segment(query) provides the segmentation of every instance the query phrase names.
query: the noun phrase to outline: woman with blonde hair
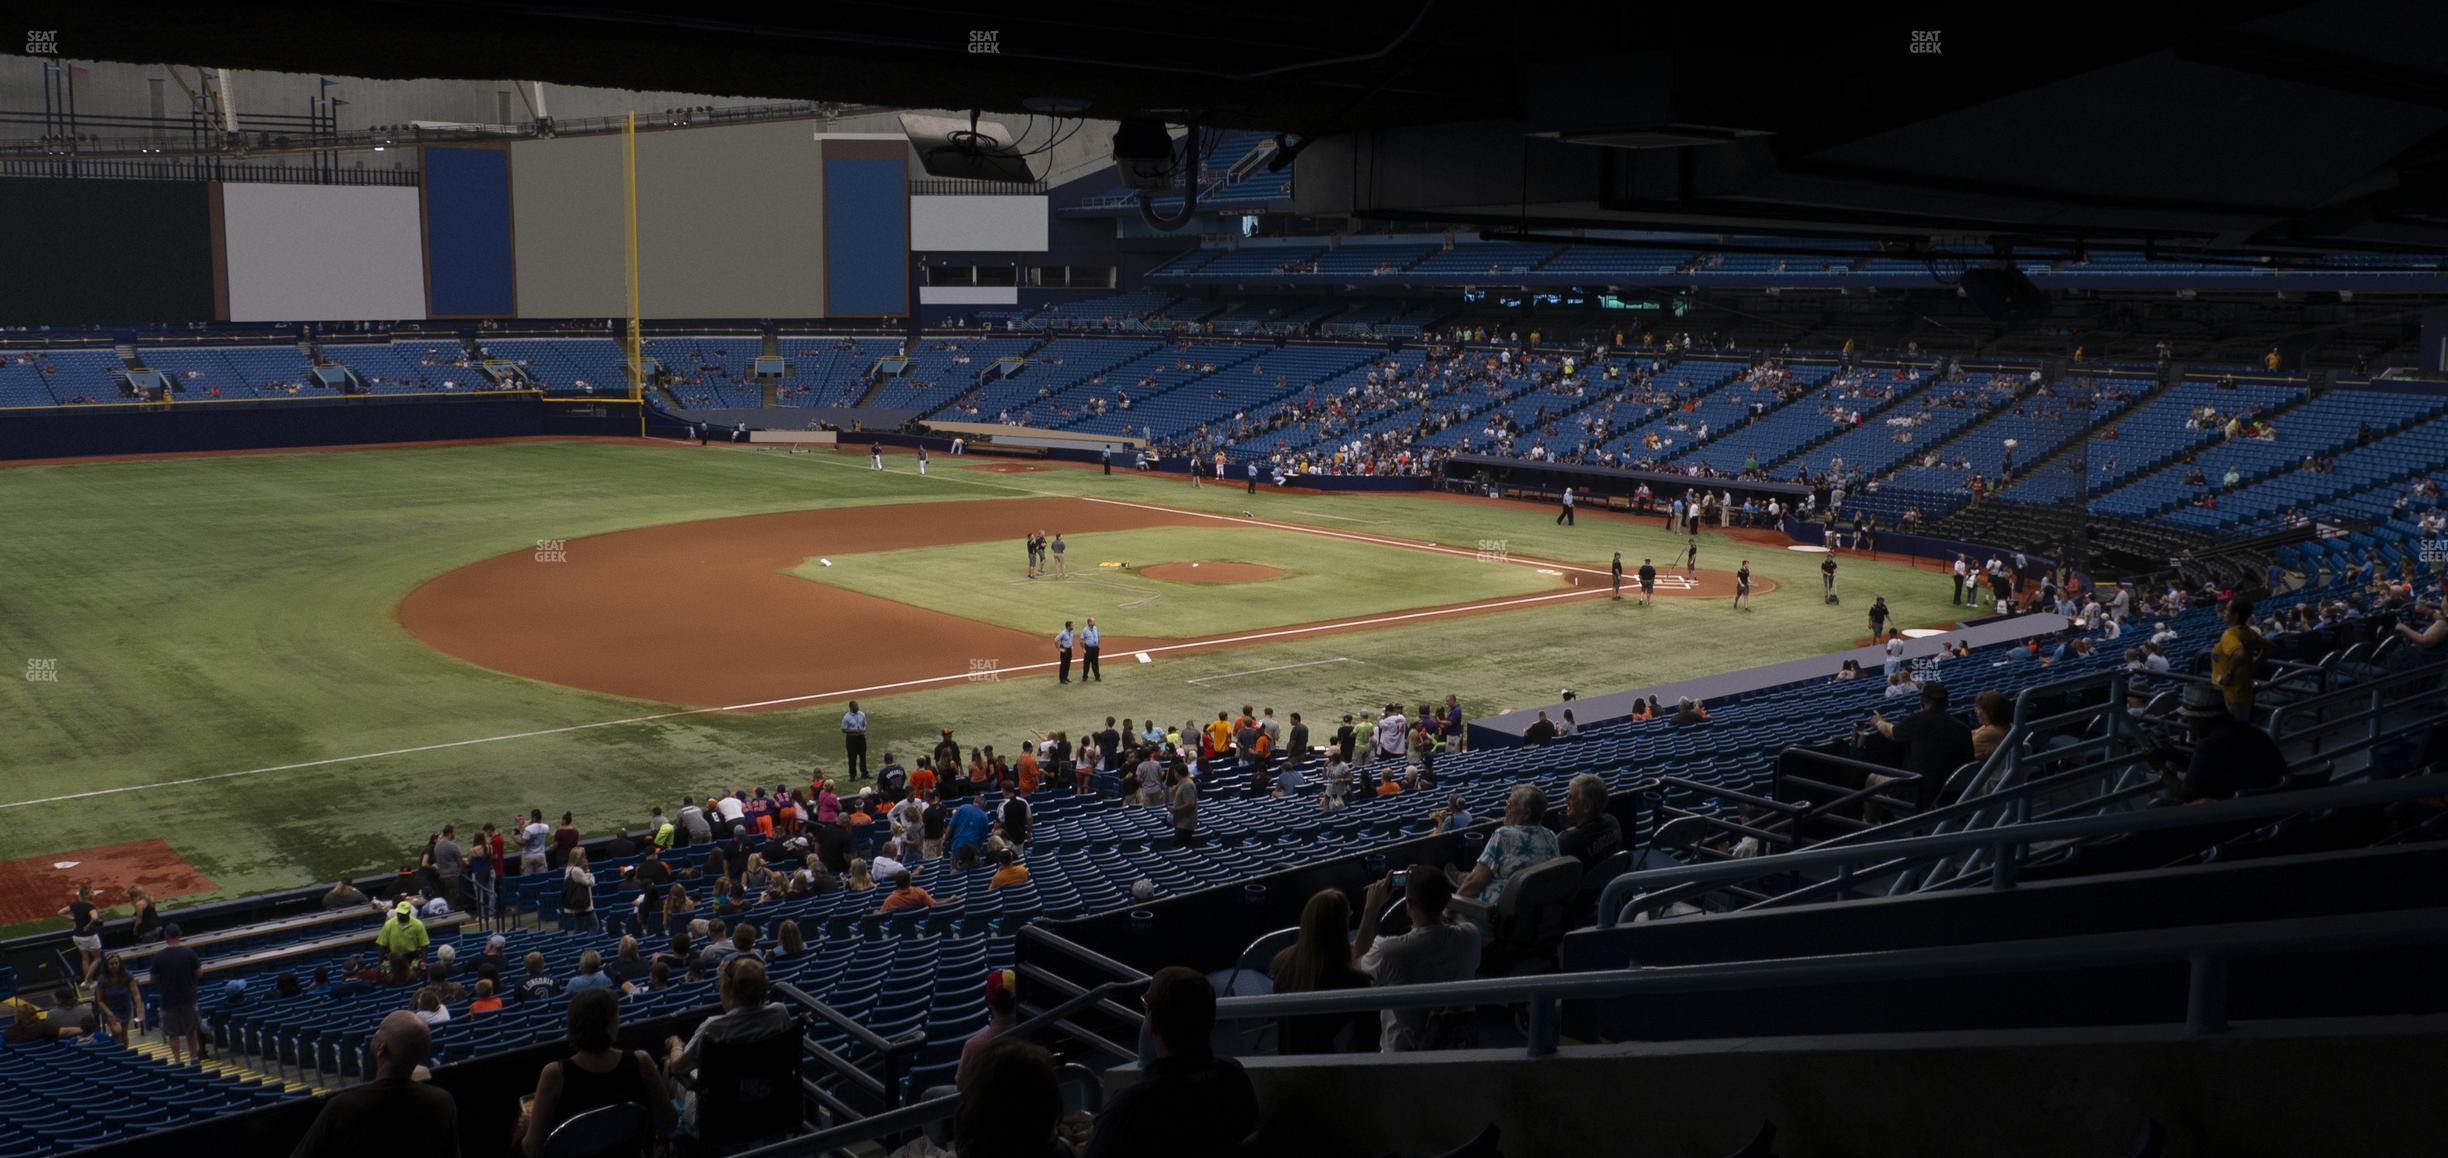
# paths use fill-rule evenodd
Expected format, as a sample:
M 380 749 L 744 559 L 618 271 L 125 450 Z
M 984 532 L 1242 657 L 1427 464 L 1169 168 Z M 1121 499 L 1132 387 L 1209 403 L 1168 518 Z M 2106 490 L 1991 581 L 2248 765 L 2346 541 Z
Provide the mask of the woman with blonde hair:
M 761 853 L 751 852 L 740 877 L 740 889 L 743 894 L 765 892 L 774 882 L 774 875 L 767 866 Z
M 850 864 L 846 885 L 850 891 L 871 891 L 877 887 L 870 870 L 868 861 L 864 858 L 854 858 Z

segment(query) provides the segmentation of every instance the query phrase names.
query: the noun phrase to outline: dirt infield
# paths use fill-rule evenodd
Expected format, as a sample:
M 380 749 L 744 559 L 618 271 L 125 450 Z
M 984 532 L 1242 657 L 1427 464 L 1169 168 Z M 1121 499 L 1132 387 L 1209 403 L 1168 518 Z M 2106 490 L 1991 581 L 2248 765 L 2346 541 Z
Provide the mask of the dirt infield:
M 791 706 L 770 701 L 874 694 L 938 684 L 963 672 L 1027 670 L 1050 658 L 1051 643 L 1040 636 L 801 579 L 785 572 L 814 556 L 975 542 L 1010 551 L 1017 567 L 1025 530 L 1054 524 L 1074 533 L 1214 523 L 1213 517 L 1142 504 L 1043 498 L 899 504 L 800 511 L 673 524 L 568 541 L 559 559 L 547 562 L 534 550 L 497 556 L 442 575 L 413 590 L 395 610 L 402 627 L 435 649 L 488 669 L 551 683 L 692 708 Z M 1543 567 L 1560 585 L 1554 595 L 1432 607 L 1345 623 L 1301 624 L 1210 642 L 1106 636 L 1107 652 L 1231 645 L 1308 632 L 1356 630 L 1439 614 L 1477 614 L 1602 592 L 1603 574 Z M 1660 597 L 1731 597 L 1734 580 L 1729 572 L 1704 570 L 1661 583 Z M 1385 538 L 1389 550 L 1421 546 Z M 1755 581 L 1755 594 L 1774 590 L 1765 579 Z
M 90 883 L 96 888 L 97 902 L 106 908 L 126 904 L 128 887 L 142 885 L 155 901 L 215 891 L 220 887 L 197 871 L 159 838 L 0 861 L 0 927 L 50 918 L 67 905 L 78 885 Z
M 1252 563 L 1206 561 L 1198 563 L 1170 562 L 1138 568 L 1137 573 L 1148 578 L 1167 581 L 1206 584 L 1225 584 L 1257 582 L 1278 578 L 1283 574 L 1276 568 Z
M 1012 474 L 1041 472 L 1048 469 L 1046 465 L 1040 463 L 1020 462 L 980 462 L 963 464 L 959 469 L 1000 474 Z

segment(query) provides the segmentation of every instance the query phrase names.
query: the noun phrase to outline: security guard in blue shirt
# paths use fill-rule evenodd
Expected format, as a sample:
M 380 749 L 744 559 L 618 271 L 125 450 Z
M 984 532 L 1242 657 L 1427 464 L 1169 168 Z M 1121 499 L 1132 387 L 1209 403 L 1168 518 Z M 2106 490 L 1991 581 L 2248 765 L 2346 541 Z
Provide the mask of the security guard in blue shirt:
M 1070 673 L 1073 656 L 1074 634 L 1074 624 L 1070 621 L 1066 621 L 1065 626 L 1056 636 L 1059 659 L 1059 682 L 1065 684 L 1071 683 Z

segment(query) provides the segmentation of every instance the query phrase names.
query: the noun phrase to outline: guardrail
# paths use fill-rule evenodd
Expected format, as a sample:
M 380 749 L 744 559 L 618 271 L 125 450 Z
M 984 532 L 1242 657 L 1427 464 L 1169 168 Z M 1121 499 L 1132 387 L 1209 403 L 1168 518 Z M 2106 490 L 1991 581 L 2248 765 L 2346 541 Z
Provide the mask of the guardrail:
M 923 1028 L 889 1041 L 790 983 L 773 985 L 774 994 L 849 1035 L 853 1042 L 878 1058 L 880 1073 L 870 1074 L 866 1067 L 809 1038 L 803 1038 L 803 1048 L 822 1068 L 819 1077 L 801 1076 L 804 1094 L 830 1113 L 856 1122 L 874 1117 L 820 1082 L 820 1076 L 829 1075 L 877 1100 L 885 1113 L 899 1107 L 908 1059 L 927 1042 Z
M 1983 829 L 1813 849 L 1722 863 L 1638 871 L 1614 878 L 1600 894 L 1597 928 L 1619 925 L 1628 906 L 1649 907 L 1641 894 L 1649 888 L 1746 879 L 1780 873 L 1825 870 L 1842 882 L 1884 875 L 1924 856 L 1982 849 L 1993 858 L 1989 870 L 1992 888 L 2011 889 L 2025 854 L 2034 845 L 2088 839 L 2115 834 L 2211 826 L 2330 808 L 2380 805 L 2448 793 L 2448 772 L 2430 775 L 2277 793 L 2190 806 L 2042 821 Z
M 1529 1057 L 1552 1055 L 1559 1044 L 1561 1001 L 1712 993 L 1738 989 L 1774 988 L 2186 961 L 2189 967 L 2184 1025 L 2194 1035 L 2212 1035 L 2226 1030 L 2226 962 L 2235 957 L 2282 951 L 2333 950 L 2448 941 L 2448 908 L 2167 929 L 1826 956 L 1624 969 L 1367 989 L 1225 998 L 1218 1001 L 1219 1021 L 1372 1011 L 1527 1004 Z

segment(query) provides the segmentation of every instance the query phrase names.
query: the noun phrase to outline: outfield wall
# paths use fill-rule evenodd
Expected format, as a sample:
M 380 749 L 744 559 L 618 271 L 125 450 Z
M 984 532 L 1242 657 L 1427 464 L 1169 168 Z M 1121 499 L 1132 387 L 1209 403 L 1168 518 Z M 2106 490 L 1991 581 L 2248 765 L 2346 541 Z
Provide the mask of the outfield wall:
M 635 405 L 601 402 L 578 405 L 546 402 L 531 393 L 396 398 L 356 397 L 269 403 L 201 402 L 143 406 L 78 407 L 14 412 L 0 427 L 0 461 L 75 457 L 220 451 L 520 437 L 553 434 L 637 434 Z

